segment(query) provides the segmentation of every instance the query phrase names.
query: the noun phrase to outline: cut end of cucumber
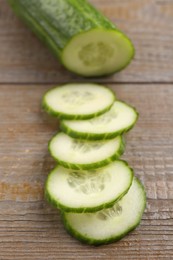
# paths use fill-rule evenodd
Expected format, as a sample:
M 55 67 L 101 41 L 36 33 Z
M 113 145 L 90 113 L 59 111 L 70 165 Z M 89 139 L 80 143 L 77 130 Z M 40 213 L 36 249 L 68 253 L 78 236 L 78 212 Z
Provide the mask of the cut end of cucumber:
M 83 76 L 101 76 L 111 74 L 115 72 L 119 71 L 125 67 L 129 64 L 134 55 L 134 48 L 130 40 L 122 33 L 117 30 L 106 30 L 98 28 L 74 36 L 71 40 L 66 46 L 63 51 L 62 57 L 62 61 L 66 68 L 74 72 Z

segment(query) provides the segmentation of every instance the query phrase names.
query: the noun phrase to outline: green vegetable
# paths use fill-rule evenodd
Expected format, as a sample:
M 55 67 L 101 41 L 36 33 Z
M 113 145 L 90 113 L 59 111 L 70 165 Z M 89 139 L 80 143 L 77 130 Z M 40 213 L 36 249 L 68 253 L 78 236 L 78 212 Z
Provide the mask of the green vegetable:
M 113 73 L 121 70 L 129 64 L 134 55 L 134 48 L 130 40 L 125 35 L 116 28 L 116 26 L 90 4 L 85 0 L 8 0 L 11 6 L 17 15 L 23 19 L 23 20 L 38 37 L 47 45 L 66 68 L 73 72 L 87 77 L 92 76 L 101 76 Z
M 105 244 L 115 241 L 119 240 L 132 230 L 140 223 L 146 204 L 146 195 L 144 189 L 142 185 L 137 178 L 134 178 L 132 185 L 129 190 L 127 194 L 120 200 L 114 204 L 111 208 L 101 210 L 95 213 L 68 213 L 64 212 L 62 213 L 64 222 L 66 228 L 73 236 L 82 241 L 87 243 L 96 245 Z
M 89 83 L 87 84 L 67 84 L 48 91 L 44 96 L 42 103 L 47 112 L 59 117 L 61 129 L 64 131 L 57 134 L 49 141 L 49 150 L 53 158 L 59 163 L 50 173 L 47 179 L 45 187 L 45 194 L 48 201 L 53 205 L 61 210 L 63 221 L 66 228 L 69 233 L 78 239 L 89 244 L 98 245 L 110 243 L 118 240 L 122 238 L 132 230 L 135 229 L 140 222 L 146 205 L 146 196 L 144 188 L 138 179 L 134 177 L 133 170 L 129 167 L 127 163 L 118 159 L 124 151 L 124 143 L 121 135 L 133 127 L 138 117 L 136 109 L 121 101 L 115 100 L 115 97 L 110 90 L 98 85 Z
M 117 101 L 116 100 L 110 110 L 99 116 L 94 118 L 92 118 L 89 120 L 65 120 L 61 121 L 61 128 L 64 132 L 72 137 L 77 138 L 79 138 L 91 140 L 97 140 L 110 139 L 115 137 L 116 136 L 124 133 L 131 129 L 137 121 L 138 115 L 137 111 L 132 107 L 128 105 L 123 102 Z
M 63 133 L 59 133 L 53 137 L 49 143 L 49 150 L 52 156 L 58 161 L 60 165 L 64 166 L 65 168 L 76 169 L 80 170 L 83 169 L 93 169 L 101 167 L 106 165 L 120 157 L 124 150 L 124 145 L 123 140 L 121 136 L 119 136 L 113 139 L 104 141 L 100 140 L 101 141 L 89 141 L 77 139 L 72 138 L 67 135 Z
M 92 212 L 100 210 L 111 206 L 119 199 L 126 194 L 130 187 L 132 183 L 133 177 L 133 173 L 132 169 L 128 166 L 126 162 L 122 161 L 115 161 L 106 166 L 99 169 L 86 171 L 66 169 L 58 165 L 49 175 L 45 187 L 45 193 L 48 201 L 55 206 L 65 211 L 76 212 Z
M 105 87 L 101 85 L 90 83 L 70 83 L 72 84 L 67 84 L 56 87 L 50 90 L 44 95 L 42 103 L 43 108 L 49 113 L 55 116 L 60 118 L 73 119 L 85 119 L 92 118 L 101 114 L 102 114 L 111 108 L 115 100 L 115 95 L 110 89 Z

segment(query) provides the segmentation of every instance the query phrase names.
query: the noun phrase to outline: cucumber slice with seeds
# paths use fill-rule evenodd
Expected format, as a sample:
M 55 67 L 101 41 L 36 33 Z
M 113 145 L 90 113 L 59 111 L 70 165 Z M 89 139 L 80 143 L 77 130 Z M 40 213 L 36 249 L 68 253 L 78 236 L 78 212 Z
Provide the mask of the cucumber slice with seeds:
M 116 161 L 100 169 L 95 170 L 81 171 L 77 171 L 66 169 L 58 165 L 49 175 L 46 184 L 45 189 L 45 193 L 48 200 L 51 203 L 55 206 L 65 211 L 76 212 L 92 212 L 100 210 L 109 207 L 113 204 L 128 191 L 132 183 L 133 177 L 133 172 L 126 162 L 122 161 Z
M 113 104 L 115 100 L 115 95 L 110 89 L 105 87 L 101 85 L 90 83 L 71 83 L 73 84 L 68 84 L 56 87 L 50 90 L 44 95 L 42 104 L 44 109 L 52 115 L 57 116 L 61 118 L 72 119 L 88 119 L 99 115 L 104 113 L 104 112 L 108 111 Z
M 137 120 L 138 116 L 138 115 L 137 111 L 132 107 L 120 101 L 115 101 L 113 105 L 109 111 L 97 117 L 93 118 L 89 120 L 62 120 L 61 125 L 61 129 L 66 133 L 71 136 L 75 138 L 81 138 L 90 140 L 109 139 L 113 138 L 116 136 L 128 131 L 129 130 L 133 127 Z
M 62 213 L 65 226 L 68 232 L 78 239 L 89 244 L 93 244 L 97 245 L 104 244 L 119 240 L 132 230 L 139 224 L 146 205 L 146 195 L 144 189 L 142 185 L 137 178 L 134 178 L 132 185 L 129 190 L 127 194 L 120 200 L 114 204 L 111 208 L 102 210 L 95 213 L 70 213 L 64 212 Z
M 120 157 L 124 150 L 124 144 L 123 140 L 121 136 L 119 136 L 113 139 L 104 141 L 100 140 L 101 141 L 88 141 L 71 138 L 71 137 L 63 133 L 59 133 L 53 137 L 49 143 L 49 150 L 52 156 L 58 161 L 60 165 L 64 166 L 65 168 L 78 169 L 92 169 L 101 167 L 106 165 Z

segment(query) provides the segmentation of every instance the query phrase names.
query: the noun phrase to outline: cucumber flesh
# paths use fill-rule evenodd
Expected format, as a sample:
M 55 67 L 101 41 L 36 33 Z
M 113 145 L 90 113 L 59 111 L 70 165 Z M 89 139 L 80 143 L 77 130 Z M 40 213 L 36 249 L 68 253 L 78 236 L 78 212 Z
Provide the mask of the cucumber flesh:
M 98 76 L 111 74 L 120 70 L 127 66 L 130 61 L 133 57 L 134 53 L 134 49 L 130 41 L 124 34 L 117 30 L 107 30 L 101 28 L 97 28 L 74 36 L 68 44 L 64 49 L 62 55 L 62 61 L 66 68 L 78 74 L 82 75 L 86 77 L 91 76 Z
M 146 195 L 144 189 L 142 185 L 137 178 L 134 178 L 132 185 L 129 190 L 127 194 L 120 200 L 114 204 L 111 208 L 102 210 L 95 213 L 68 213 L 64 212 L 62 213 L 66 229 L 75 237 L 80 240 L 89 244 L 96 244 L 94 245 L 105 244 L 119 240 L 132 230 L 139 224 L 146 205 Z
M 97 117 L 93 118 L 89 120 L 77 120 L 79 121 L 73 120 L 62 120 L 61 124 L 61 128 L 64 132 L 73 137 L 86 139 L 90 140 L 109 139 L 128 131 L 128 130 L 132 128 L 136 122 L 138 117 L 138 114 L 136 110 L 132 107 L 120 101 L 115 101 L 113 105 L 110 110 L 103 114 Z
M 60 165 L 64 166 L 65 168 L 78 169 L 92 169 L 101 167 L 106 165 L 120 157 L 124 150 L 124 145 L 123 140 L 121 136 L 119 136 L 113 139 L 104 141 L 100 140 L 101 141 L 88 141 L 71 138 L 71 137 L 61 132 L 54 136 L 51 140 L 49 144 L 49 150 L 52 156 L 58 161 Z
M 53 115 L 57 116 L 61 118 L 74 119 L 86 119 L 94 117 L 99 115 L 105 112 L 110 109 L 113 104 L 115 100 L 115 95 L 110 89 L 105 87 L 101 85 L 90 83 L 71 83 L 73 84 L 68 84 L 56 87 L 50 90 L 44 95 L 42 103 L 46 111 Z
M 109 207 L 124 195 L 129 189 L 132 183 L 133 177 L 133 173 L 132 169 L 128 166 L 126 162 L 122 161 L 116 161 L 104 167 L 97 170 L 77 171 L 66 169 L 58 165 L 49 175 L 46 183 L 45 192 L 47 198 L 50 203 L 59 208 L 65 211 L 76 212 L 92 212 L 100 210 Z

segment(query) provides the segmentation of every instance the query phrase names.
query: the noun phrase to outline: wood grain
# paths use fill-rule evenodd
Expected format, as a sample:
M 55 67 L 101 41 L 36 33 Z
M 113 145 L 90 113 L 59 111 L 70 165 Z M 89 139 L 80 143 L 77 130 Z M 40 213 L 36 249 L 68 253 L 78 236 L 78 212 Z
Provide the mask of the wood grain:
M 120 241 L 106 246 L 95 247 L 84 245 L 68 235 L 64 228 L 58 211 L 49 205 L 44 198 L 44 184 L 49 171 L 55 166 L 55 162 L 50 156 L 47 149 L 48 140 L 58 131 L 58 121 L 45 114 L 41 109 L 40 103 L 44 92 L 55 84 L 72 81 L 87 81 L 66 71 L 49 52 L 12 12 L 6 1 L 0 0 L 0 155 L 0 260 L 52 260 L 59 259 L 88 260 L 103 259 L 150 260 L 173 259 L 173 116 L 173 61 L 173 1 L 169 0 L 106 0 L 89 0 L 107 16 L 129 35 L 136 47 L 136 57 L 130 66 L 122 72 L 106 78 L 92 79 L 90 81 L 104 82 L 117 93 L 118 97 L 136 107 L 141 115 L 135 128 L 126 135 L 126 151 L 123 156 L 134 169 L 136 174 L 145 185 L 147 193 L 147 207 L 140 226 L 134 231 Z
M 48 172 L 54 167 L 55 163 L 48 153 L 47 148 L 48 139 L 59 129 L 57 120 L 46 115 L 39 107 L 43 93 L 52 85 L 24 85 L 0 85 L 0 133 L 0 229 L 0 260 L 17 260 L 80 259 L 110 259 L 144 260 L 149 259 L 173 259 L 173 120 L 172 116 L 173 112 L 172 100 L 173 94 L 172 84 L 108 84 L 117 94 L 119 98 L 135 106 L 140 114 L 140 118 L 135 128 L 126 135 L 126 151 L 124 157 L 135 170 L 136 175 L 141 179 L 147 189 L 147 207 L 140 226 L 121 241 L 105 246 L 95 247 L 84 245 L 68 235 L 63 227 L 59 212 L 48 204 L 44 199 L 43 188 Z
M 121 1 L 117 0 L 109 0 L 105 1 L 101 0 L 90 0 L 97 7 L 131 38 L 135 45 L 136 51 L 136 55 L 134 60 L 130 66 L 122 72 L 109 77 L 100 79 L 103 82 L 150 82 L 173 82 L 173 52 L 172 48 L 173 44 L 173 2 L 170 0 L 125 0 Z M 6 1 L 0 0 L 0 83 L 48 83 L 55 84 L 60 82 L 75 81 L 83 81 L 85 80 L 72 74 L 66 71 L 59 63 L 49 52 L 23 24 L 12 12 Z

